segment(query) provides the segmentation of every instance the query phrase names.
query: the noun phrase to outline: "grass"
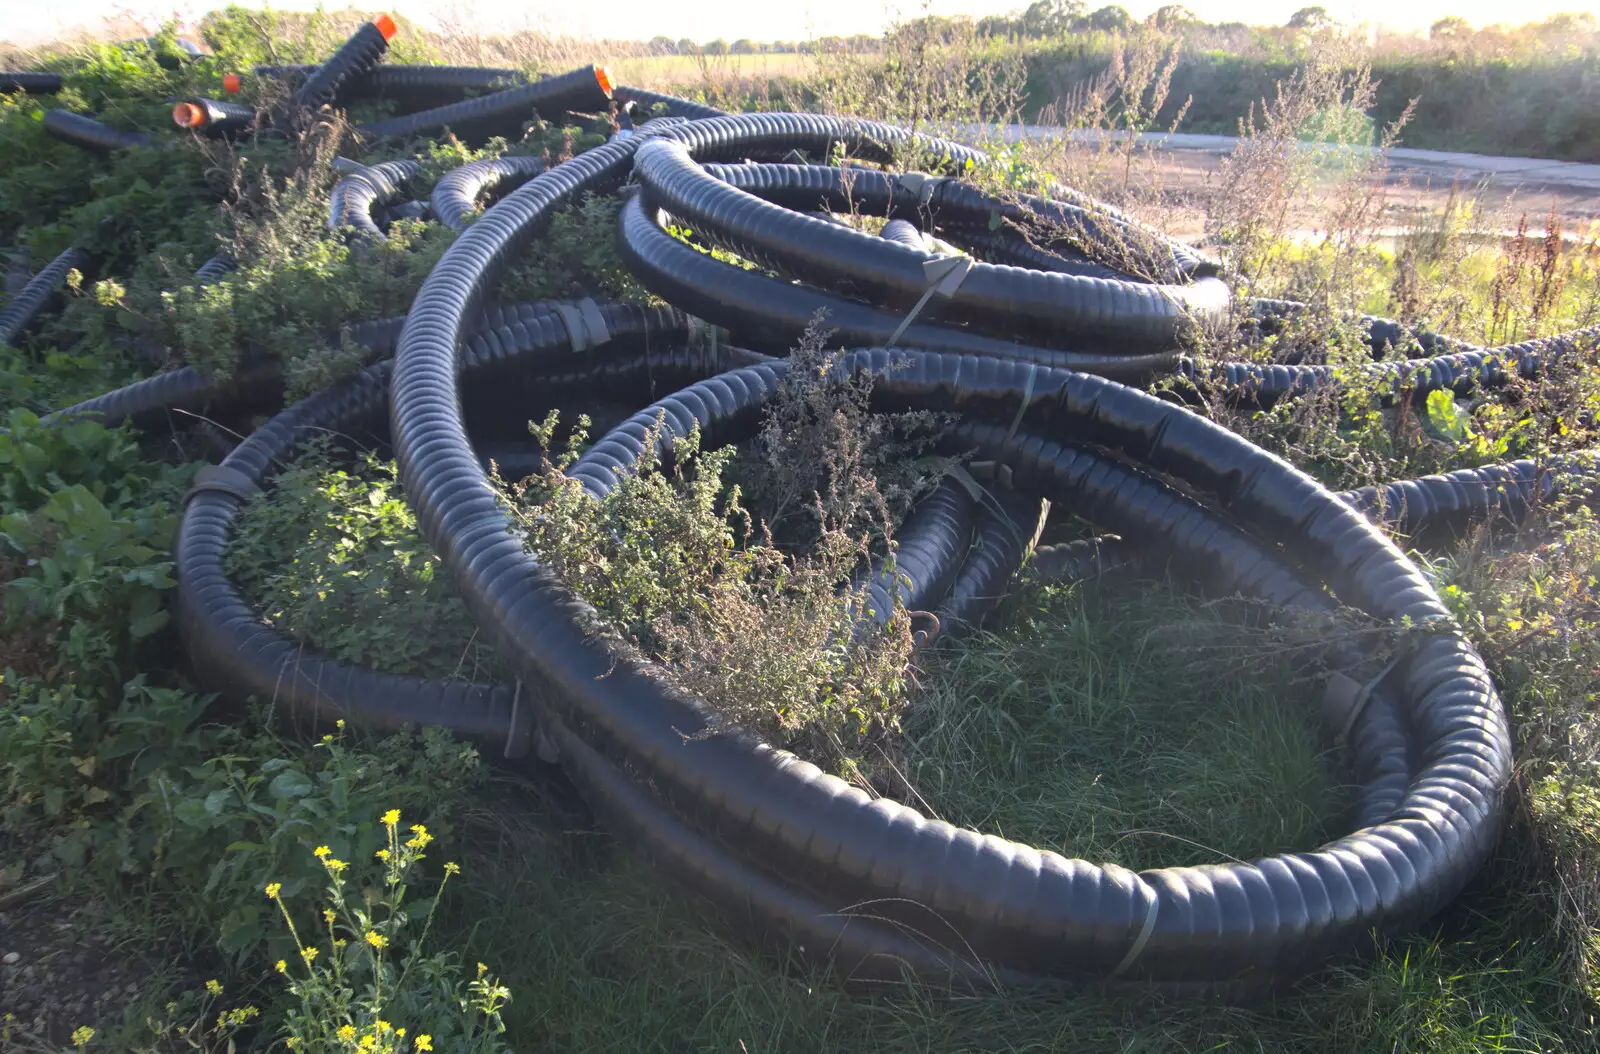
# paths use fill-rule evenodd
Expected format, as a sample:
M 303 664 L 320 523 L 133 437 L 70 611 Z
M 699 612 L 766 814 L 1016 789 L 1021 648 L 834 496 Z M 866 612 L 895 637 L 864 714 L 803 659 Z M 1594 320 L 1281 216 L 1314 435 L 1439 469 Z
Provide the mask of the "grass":
M 785 54 L 623 56 L 604 60 L 617 82 L 647 88 L 694 84 L 700 80 L 704 69 L 716 74 L 752 78 L 804 77 L 815 64 L 807 55 Z
M 1346 805 L 1338 764 L 1314 723 L 1317 683 L 1297 675 L 1287 653 L 1270 651 L 1223 612 L 1208 608 L 1163 581 L 1130 588 L 1067 588 L 1048 591 L 1000 633 L 987 633 L 935 657 L 921 673 L 925 691 L 906 721 L 906 742 L 896 763 L 920 799 L 945 820 L 1083 859 L 1108 861 L 1132 869 L 1222 862 L 1314 848 L 1336 833 Z
M 219 1051 L 219 1011 L 263 1008 L 236 1036 L 239 1049 L 270 1049 L 288 1015 L 309 1006 L 272 969 L 288 950 L 263 886 L 277 882 L 296 926 L 317 925 L 320 844 L 372 871 L 394 807 L 425 821 L 437 840 L 414 873 L 414 923 L 438 906 L 426 953 L 441 993 L 461 994 L 481 960 L 509 990 L 504 1044 L 515 1050 L 766 1051 L 1587 1051 L 1594 1047 L 1600 952 L 1600 746 L 1592 671 L 1600 668 L 1600 622 L 1592 611 L 1600 529 L 1580 515 L 1513 540 L 1470 538 L 1426 566 L 1491 666 L 1514 720 L 1520 758 L 1511 822 L 1499 853 L 1459 900 L 1418 932 L 1327 969 L 1274 1000 L 1240 1008 L 1101 993 L 949 992 L 914 985 L 860 992 L 720 919 L 717 908 L 667 883 L 595 824 L 554 773 L 489 777 L 473 751 L 440 736 L 310 741 L 267 729 L 265 714 L 202 697 L 173 658 L 181 647 L 164 623 L 173 512 L 189 478 L 175 456 L 89 424 L 50 436 L 16 416 L 0 440 L 0 579 L 6 595 L 0 710 L 0 854 L 26 877 L 53 867 L 63 905 L 103 896 L 111 914 L 94 923 L 164 963 L 122 1021 L 101 1020 L 87 1050 L 182 1051 L 187 1039 L 144 1022 L 177 1017 Z M 920 656 L 899 728 L 864 737 L 856 761 L 875 786 L 955 823 L 1129 868 L 1203 864 L 1313 847 L 1348 825 L 1349 775 L 1313 718 L 1319 682 L 1229 604 L 1201 601 L 1168 581 L 1131 578 L 1021 593 L 989 631 Z M 325 336 L 346 308 L 323 301 L 359 278 L 382 296 L 409 299 L 415 269 L 353 260 L 321 229 L 330 141 L 312 157 L 221 158 L 228 223 L 186 182 L 183 223 L 150 184 L 119 194 L 106 288 L 87 285 L 21 348 L 4 351 L 5 409 L 45 409 L 144 369 L 118 338 L 185 323 L 176 354 L 223 360 L 255 341 L 304 352 L 296 375 L 313 388 L 359 361 Z M 1326 60 L 1263 125 L 1219 186 L 1251 189 L 1244 215 L 1209 200 L 1215 248 L 1253 292 L 1305 296 L 1318 310 L 1306 336 L 1325 352 L 1338 310 L 1382 310 L 1468 337 L 1508 340 L 1592 323 L 1600 312 L 1600 269 L 1593 240 L 1542 238 L 1538 216 L 1518 237 L 1486 243 L 1475 235 L 1507 224 L 1470 201 L 1455 201 L 1390 246 L 1378 167 L 1306 174 L 1287 150 L 1308 115 L 1367 110 L 1371 89 Z M 308 460 L 243 517 L 237 567 L 280 621 L 318 647 L 408 673 L 449 674 L 491 670 L 383 464 L 371 460 L 341 475 Z M 1335 482 L 1595 444 L 1593 368 L 1453 406 L 1439 421 L 1325 400 L 1283 417 L 1213 414 Z M 873 56 L 828 58 L 812 83 L 824 105 L 901 120 L 959 121 L 1016 109 L 1021 71 L 998 63 L 973 80 L 974 50 L 934 53 L 900 33 Z M 5 232 L 42 249 L 96 223 L 105 204 L 91 181 L 51 181 L 65 154 L 33 134 L 28 100 L 11 100 L 0 113 L 21 151 L 0 161 Z M 588 251 L 610 234 L 611 207 L 602 201 L 561 220 L 541 253 L 507 275 L 506 295 L 641 294 L 610 254 Z M 1053 173 L 1159 221 L 1171 200 L 1133 146 L 1015 150 L 998 190 Z M 1062 120 L 1100 126 L 1152 121 L 1168 88 L 1165 44 L 1125 57 L 1122 75 Z M 199 255 L 224 233 L 254 250 L 234 287 L 252 311 L 166 301 L 182 272 L 157 265 Z M 773 79 L 798 55 L 620 60 L 619 79 L 691 76 L 708 94 L 742 78 Z M 158 100 L 171 78 L 99 53 L 81 89 Z M 247 19 L 230 14 L 222 38 L 243 59 L 266 45 Z M 6 1049 L 63 1050 L 72 1029 L 41 1041 L 0 1023 Z M 336 28 L 318 23 L 293 48 L 323 49 Z M 445 237 L 424 227 L 410 242 L 429 260 Z M 1218 356 L 1275 352 L 1223 342 L 1200 349 Z M 1322 237 L 1291 240 L 1311 211 Z M 435 902 L 447 859 L 463 868 Z M 43 559 L 69 571 L 55 579 L 31 571 Z M 561 147 L 559 129 L 520 148 Z M 380 895 L 339 902 L 366 912 Z M 196 987 L 215 974 L 226 996 Z M 901 73 L 884 85 L 885 54 Z
M 509 785 L 471 820 L 463 894 L 446 922 L 470 956 L 494 963 L 515 996 L 505 1016 L 519 1049 L 678 1051 L 1195 1051 L 1538 1051 L 1582 1049 L 1582 1032 L 1559 1018 L 1540 992 L 1563 985 L 1548 939 L 1520 929 L 1503 911 L 1515 860 L 1506 859 L 1435 926 L 1389 947 L 1368 964 L 1341 964 L 1273 1003 L 1241 1008 L 1102 995 L 953 994 L 912 987 L 863 995 L 709 920 L 716 908 L 664 885 L 622 847 L 535 792 Z M 907 719 L 906 755 L 935 812 L 991 831 L 1131 864 L 1202 862 L 1314 844 L 1322 828 L 1340 823 L 1339 769 L 1321 749 L 1301 704 L 1311 693 L 1286 662 L 1246 672 L 1200 659 L 1220 680 L 1184 676 L 1193 654 L 1157 643 L 1178 625 L 1198 626 L 1214 653 L 1253 643 L 1217 615 L 1156 581 L 1082 586 L 1043 595 L 1008 627 L 943 653 L 921 672 L 928 691 Z M 516 904 L 490 923 L 476 904 Z

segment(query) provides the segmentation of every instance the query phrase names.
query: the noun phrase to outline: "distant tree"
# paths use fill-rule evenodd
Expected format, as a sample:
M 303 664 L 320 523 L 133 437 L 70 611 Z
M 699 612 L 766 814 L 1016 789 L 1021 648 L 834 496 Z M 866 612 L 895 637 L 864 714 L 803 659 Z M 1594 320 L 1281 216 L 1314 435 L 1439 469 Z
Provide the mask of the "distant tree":
M 1057 35 L 1069 31 L 1083 16 L 1087 5 L 1081 0 L 1035 0 L 1021 15 L 1020 23 L 1022 34 L 1031 37 L 1045 37 Z
M 661 35 L 652 38 L 649 45 L 652 52 L 658 54 L 670 54 L 674 53 L 675 44 L 671 39 Z
M 1293 13 L 1287 23 L 1289 28 L 1304 30 L 1314 30 L 1328 27 L 1335 24 L 1335 20 L 1329 15 L 1325 7 L 1319 6 L 1308 6 L 1300 9 Z
M 1470 26 L 1463 17 L 1455 16 L 1448 16 L 1433 23 L 1429 30 L 1430 39 L 1454 39 L 1470 35 L 1472 31 Z
M 1005 37 L 1022 32 L 1020 20 L 1006 15 L 991 15 L 979 19 L 976 24 L 976 31 L 979 36 L 990 37 Z
M 728 53 L 728 44 L 724 39 L 719 38 L 704 45 L 703 49 L 706 54 L 713 55 L 724 55 Z
M 674 50 L 675 54 L 685 55 L 694 54 L 698 49 L 696 43 L 688 38 L 681 38 L 676 43 Z
M 1117 5 L 1109 5 L 1093 11 L 1084 20 L 1085 28 L 1096 31 L 1111 32 L 1122 32 L 1132 28 L 1134 20 L 1127 10 Z
M 1185 6 L 1177 4 L 1170 4 L 1159 7 L 1149 20 L 1157 28 L 1163 30 L 1173 30 L 1200 24 L 1200 19 Z
M 738 54 L 740 55 L 756 53 L 757 49 L 755 44 L 747 38 L 740 38 L 731 45 L 729 50 L 731 54 Z

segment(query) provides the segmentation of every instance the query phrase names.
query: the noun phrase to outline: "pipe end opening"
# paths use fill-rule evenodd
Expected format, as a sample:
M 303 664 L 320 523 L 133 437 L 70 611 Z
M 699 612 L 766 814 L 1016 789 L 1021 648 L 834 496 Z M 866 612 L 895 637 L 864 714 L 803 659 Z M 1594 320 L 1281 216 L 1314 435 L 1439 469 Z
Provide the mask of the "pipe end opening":
M 174 122 L 179 128 L 194 129 L 202 128 L 205 123 L 206 117 L 204 109 L 198 105 L 190 102 L 180 102 L 173 107 L 172 116 Z

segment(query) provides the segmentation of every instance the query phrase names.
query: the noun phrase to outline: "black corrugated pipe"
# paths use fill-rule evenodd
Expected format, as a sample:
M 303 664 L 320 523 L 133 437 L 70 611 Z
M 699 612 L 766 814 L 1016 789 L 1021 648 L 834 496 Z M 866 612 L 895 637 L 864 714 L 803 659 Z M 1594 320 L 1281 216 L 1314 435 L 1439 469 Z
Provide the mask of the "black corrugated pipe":
M 378 65 L 388 48 L 388 44 L 397 31 L 397 27 L 390 15 L 382 14 L 372 22 L 363 24 L 327 61 L 322 64 L 297 87 L 290 101 L 293 110 L 316 109 L 334 101 L 344 83 L 359 77 Z
M 236 272 L 239 266 L 237 260 L 229 253 L 219 253 L 206 260 L 196 271 L 194 277 L 196 284 L 203 286 L 213 284 L 221 280 L 229 274 Z
M 1357 369 L 1396 397 L 1408 391 L 1418 402 L 1434 391 L 1448 390 L 1463 396 L 1480 387 L 1496 387 L 1515 377 L 1530 381 L 1563 356 L 1591 351 L 1600 346 L 1600 325 L 1563 334 L 1499 347 L 1450 352 L 1432 358 L 1364 363 L 1346 369 Z M 1203 370 L 1187 358 L 1178 363 L 1179 373 L 1202 389 L 1215 386 L 1234 399 L 1264 406 L 1339 384 L 1340 369 L 1331 365 L 1306 365 L 1235 362 L 1215 364 Z
M 0 94 L 16 93 L 20 92 L 32 95 L 43 94 L 55 94 L 61 90 L 63 83 L 62 75 L 56 73 L 40 71 L 0 71 Z
M 619 85 L 614 88 L 613 95 L 618 101 L 635 103 L 643 112 L 643 116 L 649 116 L 657 106 L 664 107 L 664 115 L 695 120 L 726 116 L 729 112 L 694 101 L 630 86 Z
M 175 103 L 172 113 L 174 123 L 177 127 L 197 132 L 211 138 L 231 138 L 249 131 L 255 123 L 256 113 L 253 107 L 230 102 L 192 96 Z
M 1339 493 L 1338 497 L 1373 522 L 1400 536 L 1409 545 L 1432 549 L 1455 542 L 1476 528 L 1514 530 L 1523 527 L 1536 509 L 1557 508 L 1574 502 L 1593 507 L 1600 502 L 1600 451 L 1586 451 L 1553 456 L 1541 461 L 1527 459 L 1382 484 Z M 1039 547 L 1028 561 L 1027 578 L 1042 581 L 1077 581 L 1120 569 L 1151 567 L 1152 560 L 1127 541 L 1111 535 Z
M 375 216 L 383 207 L 406 200 L 410 194 L 410 182 L 421 173 L 421 164 L 414 160 L 404 159 L 385 162 L 361 169 L 340 179 L 330 194 L 328 227 L 331 231 L 352 227 L 357 237 L 382 242 L 386 237 Z
M 252 696 L 280 703 L 298 720 L 324 723 L 341 717 L 369 728 L 391 731 L 409 725 L 439 725 L 481 744 L 495 757 L 520 758 L 531 744 L 537 682 L 490 685 L 389 675 L 317 654 L 295 638 L 262 621 L 224 571 L 224 554 L 237 514 L 311 435 L 382 436 L 390 363 L 381 363 L 280 413 L 246 439 L 216 469 L 206 473 L 188 497 L 175 548 L 179 629 L 206 686 L 241 700 Z M 528 305 L 514 323 L 477 333 L 464 347 L 460 366 L 469 400 L 480 408 L 486 403 L 520 421 L 528 394 L 601 387 L 644 403 L 660 388 L 674 388 L 748 359 L 736 349 L 685 349 L 690 321 L 675 311 L 589 303 Z
M 115 150 L 154 147 L 158 142 L 146 133 L 116 130 L 98 121 L 83 115 L 60 109 L 52 109 L 46 113 L 42 123 L 45 131 L 54 138 L 98 153 L 109 153 Z
M 1112 976 L 1187 990 L 1278 981 L 1363 946 L 1373 925 L 1386 932 L 1414 924 L 1435 910 L 1472 875 L 1492 845 L 1510 757 L 1504 718 L 1480 661 L 1461 639 L 1445 632 L 1420 646 L 1407 668 L 1403 696 L 1414 718 L 1417 756 L 1429 757 L 1382 820 L 1318 852 L 1240 867 L 1163 869 L 1139 874 L 1101 869 L 921 819 L 911 810 L 872 799 L 819 771 L 738 734 L 698 735 L 714 721 L 705 710 L 583 632 L 570 596 L 503 534 L 494 507 L 478 498 L 478 469 L 458 456 L 464 437 L 450 382 L 430 368 L 404 392 L 408 346 L 403 336 L 393 416 L 430 421 L 423 447 L 397 438 L 408 493 L 479 622 L 520 668 L 551 677 L 563 726 L 579 721 L 596 752 L 648 778 L 672 810 L 758 867 L 800 885 L 830 908 L 869 902 L 907 931 L 925 931 L 935 917 L 979 961 L 1082 981 Z M 1442 623 L 1447 612 L 1412 565 L 1348 507 L 1301 474 L 1200 418 L 1137 392 L 1090 377 L 990 360 L 869 353 L 855 360 L 875 370 L 880 408 L 915 406 L 989 414 L 1014 424 L 964 424 L 957 440 L 1013 468 L 1018 489 L 1035 487 L 1169 555 L 1201 567 L 1214 587 L 1327 611 L 1330 601 L 1260 546 L 1282 544 L 1345 600 L 1380 618 Z M 750 419 L 775 389 L 784 364 L 777 362 L 706 381 L 658 404 L 674 436 L 697 424 L 713 437 L 724 422 Z M 1093 453 L 1014 429 L 1017 421 L 1113 446 L 1226 501 L 1239 519 L 1263 525 L 1258 543 L 1158 481 Z M 614 443 L 601 443 L 573 471 L 627 471 Z
M 431 195 L 432 211 L 441 223 L 455 230 L 462 230 L 477 212 L 480 197 L 487 197 L 491 203 L 549 167 L 541 158 L 511 156 L 471 162 L 452 171 L 439 179 Z
M 922 233 L 914 223 L 904 219 L 889 219 L 880 232 L 880 237 L 918 251 L 926 251 L 928 247 Z
M 498 135 L 513 141 L 521 139 L 525 122 L 535 117 L 558 118 L 569 111 L 594 112 L 607 110 L 610 100 L 610 83 L 603 68 L 590 65 L 556 76 L 452 104 L 358 126 L 357 130 L 369 138 L 405 138 L 446 129 L 459 140 L 476 146 Z
M 737 733 L 695 734 L 714 725 L 711 714 L 584 630 L 579 603 L 521 550 L 470 451 L 454 371 L 455 345 L 485 287 L 548 222 L 552 209 L 616 180 L 631 141 L 623 139 L 549 171 L 508 197 L 462 235 L 424 283 L 401 336 L 391 401 L 391 426 L 409 501 L 481 627 L 519 671 L 554 682 L 552 732 L 580 757 L 590 787 L 634 821 L 654 807 L 656 847 L 724 901 L 768 882 L 756 915 L 806 934 L 819 920 L 803 913 L 870 903 L 878 920 L 852 918 L 849 958 L 873 957 L 936 921 L 954 960 L 1083 982 L 1111 977 L 1183 991 L 1226 991 L 1281 981 L 1370 944 L 1369 932 L 1403 930 L 1436 911 L 1476 871 L 1494 841 L 1511 756 L 1504 716 L 1480 660 L 1460 637 L 1445 630 L 1421 641 L 1393 679 L 1394 701 L 1372 704 L 1351 718 L 1349 738 L 1363 787 L 1357 832 L 1315 852 L 1231 867 L 1127 872 L 1070 860 L 923 819 L 912 810 L 868 798 L 818 770 Z M 1049 495 L 1090 520 L 1167 554 L 1218 589 L 1326 611 L 1329 591 L 1379 620 L 1443 626 L 1449 614 L 1416 569 L 1360 515 L 1298 471 L 1181 408 L 1094 377 L 1003 360 L 877 352 L 853 360 L 879 371 L 874 392 L 879 409 L 922 407 L 970 416 L 953 437 L 1012 470 L 1018 489 Z M 661 403 L 674 432 L 695 422 L 752 418 L 775 386 L 783 364 L 748 368 L 704 383 Z M 865 123 L 797 129 L 788 117 L 757 117 L 741 130 L 685 125 L 664 134 L 705 137 L 707 154 L 758 155 L 761 148 L 817 149 L 857 131 L 852 148 L 870 144 Z M 1114 449 L 1157 476 L 1060 440 L 1065 437 Z M 1230 510 L 1227 518 L 1160 481 L 1169 476 Z M 965 966 L 930 966 L 931 972 L 961 974 Z M 1252 523 L 1260 537 L 1243 534 L 1234 522 Z
M 241 412 L 274 412 L 282 407 L 283 387 L 281 363 L 276 359 L 249 355 L 231 377 L 222 379 L 209 377 L 191 365 L 163 372 L 48 414 L 45 421 L 57 421 L 88 416 L 112 428 L 128 422 L 147 432 L 175 420 L 188 421 L 210 416 L 236 416 Z M 494 347 L 511 348 L 526 338 L 528 321 L 548 313 L 547 303 L 535 301 L 496 305 L 478 314 L 473 321 L 472 338 L 487 356 Z M 334 342 L 366 347 L 376 359 L 391 357 L 406 316 L 393 317 L 350 323 L 342 326 Z
M 74 269 L 84 270 L 92 265 L 93 259 L 86 251 L 76 248 L 68 248 L 32 277 L 0 313 L 0 345 L 14 344 L 24 331 L 44 310 L 55 290 L 65 279 L 68 272 Z
M 771 354 L 784 354 L 795 346 L 819 314 L 833 341 L 846 346 L 888 344 L 897 333 L 903 346 L 942 350 L 1070 368 L 1141 383 L 1170 372 L 1178 358 L 1172 352 L 1139 355 L 1034 347 L 961 328 L 917 320 L 901 330 L 906 316 L 723 262 L 682 242 L 663 229 L 669 218 L 636 196 L 624 204 L 618 215 L 618 250 L 636 280 L 653 293 L 695 315 L 731 331 L 739 342 Z
M 923 301 L 932 285 L 929 268 L 939 259 L 933 253 L 818 220 L 763 199 L 760 186 L 746 192 L 698 165 L 689 144 L 672 141 L 670 131 L 639 149 L 634 166 L 648 202 L 666 210 L 701 236 L 756 263 L 810 283 L 858 296 L 903 312 Z M 1123 282 L 978 262 L 924 309 L 943 320 L 972 324 L 983 332 L 1060 346 L 1100 341 L 1124 354 L 1177 350 L 1186 327 L 1225 317 L 1229 303 L 1229 289 L 1219 278 L 1207 276 L 1177 285 Z M 937 223 L 973 222 L 1004 210 L 1007 203 L 954 180 L 921 181 L 918 194 L 904 186 L 908 178 L 864 171 L 788 165 L 729 166 L 769 181 L 808 180 L 820 201 L 843 203 L 853 199 L 872 211 L 892 208 L 897 195 L 913 211 L 923 200 Z M 1054 218 L 1066 215 L 1070 206 L 1042 201 L 1038 214 Z

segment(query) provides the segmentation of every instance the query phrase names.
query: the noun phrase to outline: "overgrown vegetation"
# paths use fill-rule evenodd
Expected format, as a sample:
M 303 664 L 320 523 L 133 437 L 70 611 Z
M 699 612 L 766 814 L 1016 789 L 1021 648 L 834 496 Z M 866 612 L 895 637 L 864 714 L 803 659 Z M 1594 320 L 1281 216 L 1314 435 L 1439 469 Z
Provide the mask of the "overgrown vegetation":
M 450 235 L 432 224 L 397 224 L 385 245 L 357 250 L 323 227 L 333 154 L 351 144 L 334 118 L 298 147 L 247 142 L 234 154 L 184 147 L 157 168 L 133 153 L 92 165 L 39 134 L 37 100 L 0 99 L 0 233 L 37 262 L 90 236 L 101 266 L 0 365 L 8 430 L 0 436 L 0 904 L 0 945 L 20 931 L 18 890 L 49 907 L 105 898 L 110 929 L 178 965 L 169 990 L 144 992 L 117 1020 L 5 1020 L 0 1044 L 24 1050 L 265 1050 L 294 1038 L 302 1050 L 927 1049 L 1591 1050 L 1600 961 L 1600 744 L 1594 731 L 1600 529 L 1587 513 L 1550 509 L 1519 538 L 1475 536 L 1425 564 L 1491 666 L 1514 718 L 1519 758 L 1512 828 L 1486 875 L 1435 923 L 1253 1008 L 1007 992 L 958 997 L 911 987 L 862 996 L 727 932 L 596 829 L 556 784 L 487 775 L 474 750 L 435 732 L 370 740 L 347 728 L 319 738 L 197 691 L 169 622 L 171 533 L 192 470 L 183 451 L 86 422 L 47 431 L 34 416 L 152 369 L 140 341 L 218 373 L 257 353 L 282 360 L 294 391 L 318 389 L 369 357 L 337 336 L 345 322 L 400 313 Z M 1128 867 L 1205 863 L 1313 846 L 1343 827 L 1346 772 L 1309 717 L 1317 688 L 1300 661 L 1223 603 L 1195 599 L 1166 582 L 1115 580 L 1022 592 L 986 634 L 913 657 L 907 611 L 858 636 L 860 572 L 949 463 L 930 456 L 938 422 L 873 417 L 860 387 L 831 376 L 827 341 L 800 348 L 764 432 L 737 450 L 703 450 L 694 436 L 598 501 L 569 478 L 552 417 L 536 430 L 546 470 L 509 492 L 532 548 L 593 604 L 603 623 L 743 725 L 821 760 L 866 787 L 957 823 Z M 1252 413 L 1218 401 L 1200 408 L 1338 486 L 1595 446 L 1592 352 L 1571 357 L 1536 383 L 1414 405 L 1358 380 L 1367 352 L 1344 313 L 1373 310 L 1488 344 L 1561 332 L 1600 317 L 1600 249 L 1555 216 L 1505 220 L 1463 191 L 1395 237 L 1382 159 L 1339 149 L 1393 125 L 1369 70 L 1343 52 L 1296 51 L 1283 93 L 1272 92 L 1210 194 L 1174 195 L 1138 144 L 1106 138 L 1016 147 L 983 179 L 1000 194 L 1059 178 L 1157 224 L 1191 209 L 1240 293 L 1300 298 L 1311 310 L 1265 342 L 1231 330 L 1196 336 L 1201 359 L 1325 357 L 1347 371 L 1346 393 Z M 228 567 L 271 621 L 320 651 L 403 674 L 500 679 L 420 535 L 388 462 L 312 448 L 241 515 Z M 812 97 L 907 124 L 975 122 L 1014 113 L 1033 73 L 975 30 L 948 40 L 901 30 L 865 59 L 825 55 Z M 1120 37 L 1118 58 L 1056 111 L 1075 130 L 1162 129 L 1188 92 L 1171 30 Z M 565 216 L 503 286 L 502 296 L 642 296 L 611 253 L 612 204 L 596 200 Z M 164 67 L 155 49 L 96 47 L 62 60 L 81 102 L 133 128 L 177 87 L 213 88 L 218 66 Z M 210 22 L 205 41 L 230 62 L 296 61 L 328 50 L 350 23 L 231 12 Z M 429 174 L 505 149 L 562 156 L 598 142 L 598 131 L 536 127 L 518 144 L 419 146 Z M 197 291 L 187 272 L 221 246 L 245 265 L 222 284 Z M 1313 124 L 1328 147 L 1319 155 L 1295 147 Z

